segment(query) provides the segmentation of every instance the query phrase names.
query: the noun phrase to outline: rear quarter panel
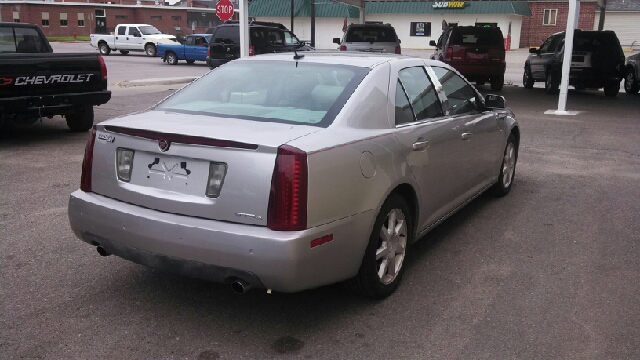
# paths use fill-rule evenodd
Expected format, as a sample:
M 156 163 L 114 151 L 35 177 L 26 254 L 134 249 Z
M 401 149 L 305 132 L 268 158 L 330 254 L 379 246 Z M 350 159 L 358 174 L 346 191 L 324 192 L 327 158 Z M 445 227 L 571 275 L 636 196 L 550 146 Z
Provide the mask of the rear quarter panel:
M 180 44 L 163 44 L 159 43 L 157 46 L 157 56 L 164 57 L 167 51 L 170 51 L 175 53 L 180 60 L 184 60 L 185 56 L 184 55 L 184 45 Z

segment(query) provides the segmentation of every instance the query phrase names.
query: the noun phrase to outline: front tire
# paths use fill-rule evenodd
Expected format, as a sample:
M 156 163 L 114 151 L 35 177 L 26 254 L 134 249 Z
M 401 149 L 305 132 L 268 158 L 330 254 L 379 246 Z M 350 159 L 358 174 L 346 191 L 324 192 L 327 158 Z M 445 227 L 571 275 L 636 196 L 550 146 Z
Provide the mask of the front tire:
M 99 51 L 101 55 L 106 56 L 110 54 L 111 50 L 107 44 L 103 42 L 99 44 Z
M 558 93 L 559 89 L 559 84 L 560 82 L 558 78 L 557 74 L 554 73 L 554 71 L 550 71 L 546 73 L 545 84 L 545 89 L 546 93 L 550 95 L 554 95 Z
M 604 90 L 605 96 L 611 97 L 615 97 L 619 92 L 620 88 L 620 84 L 617 82 L 612 81 L 608 83 L 604 86 Z
M 495 196 L 502 197 L 506 195 L 510 192 L 515 176 L 515 171 L 518 154 L 518 144 L 514 135 L 510 133 L 503 155 L 503 159 L 500 170 L 499 178 L 497 183 L 493 185 L 493 192 Z
M 499 91 L 503 88 L 504 82 L 504 74 L 500 74 L 502 75 L 491 76 L 490 81 L 491 89 L 494 91 Z
M 625 92 L 628 94 L 636 94 L 639 92 L 640 88 L 633 70 L 631 68 L 627 73 L 626 78 L 625 76 L 624 86 Z
M 169 65 L 177 65 L 178 61 L 177 55 L 172 52 L 170 52 L 166 54 L 166 60 Z
M 523 85 L 525 89 L 532 89 L 534 86 L 535 81 L 532 76 L 531 70 L 529 66 L 526 66 L 524 70 L 523 79 Z
M 145 46 L 145 52 L 148 56 L 155 57 L 157 52 L 157 51 L 156 47 L 152 44 L 149 44 Z
M 82 132 L 87 131 L 92 128 L 94 119 L 94 113 L 93 106 L 85 106 L 72 113 L 65 115 L 66 121 L 69 128 L 74 132 Z
M 376 219 L 358 274 L 353 278 L 344 282 L 345 286 L 349 291 L 375 299 L 380 299 L 388 296 L 396 290 L 401 280 L 404 270 L 403 264 L 406 258 L 406 250 L 413 237 L 413 222 L 412 215 L 406 201 L 400 195 L 393 193 L 385 201 Z

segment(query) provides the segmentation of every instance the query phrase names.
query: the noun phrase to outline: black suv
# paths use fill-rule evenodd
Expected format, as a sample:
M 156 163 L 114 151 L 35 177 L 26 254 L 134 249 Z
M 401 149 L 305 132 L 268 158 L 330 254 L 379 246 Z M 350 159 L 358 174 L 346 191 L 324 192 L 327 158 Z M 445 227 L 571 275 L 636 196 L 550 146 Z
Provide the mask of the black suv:
M 296 36 L 289 31 L 274 27 L 251 24 L 249 28 L 250 45 L 249 46 L 249 56 L 252 56 L 267 53 L 274 53 L 313 50 L 303 42 L 298 40 Z M 213 34 L 211 40 L 209 51 L 206 61 L 210 68 L 212 69 L 225 63 L 240 57 L 240 33 L 238 24 L 224 24 L 208 30 L 207 33 Z
M 573 50 L 570 71 L 569 84 L 578 90 L 590 88 L 595 89 L 604 88 L 605 95 L 614 97 L 618 94 L 620 87 L 620 81 L 625 77 L 625 57 L 615 32 L 611 31 L 583 31 L 576 28 L 574 36 Z M 545 89 L 548 94 L 557 94 L 559 88 L 564 51 L 565 33 L 561 32 L 552 35 L 544 41 L 539 49 L 531 48 L 529 57 L 525 62 L 523 78 L 524 88 L 531 89 L 536 81 L 545 82 Z

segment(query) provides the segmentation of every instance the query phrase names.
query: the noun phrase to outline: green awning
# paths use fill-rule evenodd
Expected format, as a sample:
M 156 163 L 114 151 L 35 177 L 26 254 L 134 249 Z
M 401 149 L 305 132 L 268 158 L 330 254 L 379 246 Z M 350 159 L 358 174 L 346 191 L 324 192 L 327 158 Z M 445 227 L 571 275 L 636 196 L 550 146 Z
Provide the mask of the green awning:
M 449 7 L 441 2 L 417 2 L 395 1 L 367 1 L 365 7 L 365 14 L 509 14 L 527 16 L 532 16 L 528 2 L 524 1 L 464 1 L 464 6 L 461 8 Z M 459 5 L 461 2 L 453 2 Z
M 249 6 L 249 17 L 290 17 L 291 13 L 291 0 L 252 0 Z M 342 18 L 346 17 L 351 18 L 359 18 L 360 12 L 358 8 L 329 0 L 316 0 L 316 17 Z M 294 0 L 294 17 L 310 17 L 310 0 Z

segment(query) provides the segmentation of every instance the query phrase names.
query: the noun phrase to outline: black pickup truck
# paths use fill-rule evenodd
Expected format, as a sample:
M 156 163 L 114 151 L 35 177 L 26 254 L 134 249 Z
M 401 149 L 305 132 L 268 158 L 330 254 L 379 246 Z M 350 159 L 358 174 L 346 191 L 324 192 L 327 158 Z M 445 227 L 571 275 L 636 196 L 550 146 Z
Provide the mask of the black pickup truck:
M 38 25 L 0 22 L 0 127 L 4 133 L 15 123 L 31 124 L 42 118 L 51 118 L 56 115 L 62 115 L 66 118 L 67 124 L 72 131 L 88 131 L 93 125 L 93 106 L 107 103 L 111 97 L 111 92 L 107 90 L 107 68 L 101 56 L 87 53 L 54 54 L 52 48 Z

